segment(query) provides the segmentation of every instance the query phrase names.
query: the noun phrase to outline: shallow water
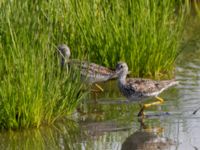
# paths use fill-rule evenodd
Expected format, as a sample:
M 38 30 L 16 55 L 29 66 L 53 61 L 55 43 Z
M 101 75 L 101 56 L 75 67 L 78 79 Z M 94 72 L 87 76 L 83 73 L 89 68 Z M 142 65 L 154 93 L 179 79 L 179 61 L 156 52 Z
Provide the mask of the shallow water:
M 38 129 L 30 129 L 22 131 L 16 131 L 2 132 L 0 135 L 0 149 L 51 149 L 77 149 L 108 150 L 113 149 L 117 150 L 146 149 L 150 150 L 163 149 L 176 149 L 181 150 L 200 149 L 200 110 L 198 111 L 200 107 L 200 19 L 195 17 L 191 19 L 191 23 L 187 28 L 185 32 L 185 38 L 182 47 L 183 51 L 177 60 L 176 75 L 176 79 L 180 81 L 179 85 L 164 92 L 160 96 L 165 99 L 165 103 L 162 105 L 149 108 L 146 112 L 147 118 L 140 120 L 136 117 L 140 107 L 136 104 L 127 102 L 125 97 L 120 94 L 117 87 L 116 81 L 112 81 L 101 85 L 105 88 L 105 92 L 91 95 L 90 100 L 85 101 L 85 104 L 81 105 L 79 109 L 73 115 L 76 121 L 68 120 L 63 120 L 51 127 L 46 127 L 44 126 Z M 197 110 L 196 114 L 192 113 Z

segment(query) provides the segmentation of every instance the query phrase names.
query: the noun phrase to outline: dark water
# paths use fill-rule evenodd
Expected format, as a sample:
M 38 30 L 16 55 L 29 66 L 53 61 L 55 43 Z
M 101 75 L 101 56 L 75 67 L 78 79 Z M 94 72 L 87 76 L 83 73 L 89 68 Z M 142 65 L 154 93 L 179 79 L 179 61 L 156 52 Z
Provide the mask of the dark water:
M 179 85 L 170 89 L 159 96 L 165 99 L 165 103 L 162 105 L 149 108 L 146 112 L 148 117 L 138 121 L 137 114 L 139 110 L 138 105 L 125 102 L 125 98 L 121 96 L 116 85 L 116 80 L 102 85 L 107 92 L 91 95 L 91 100 L 87 100 L 85 105 L 80 106 L 77 112 L 73 114 L 74 121 L 65 119 L 51 127 L 42 127 L 38 129 L 31 129 L 24 131 L 16 131 L 4 132 L 0 134 L 0 149 L 31 149 L 35 150 L 46 149 L 50 150 L 63 149 L 78 149 L 85 150 L 89 149 L 94 150 L 116 150 L 120 149 L 124 150 L 139 149 L 144 149 L 153 150 L 162 149 L 195 150 L 200 149 L 200 110 L 198 111 L 200 107 L 200 19 L 195 17 L 190 20 L 191 22 L 186 28 L 184 41 L 182 45 L 183 53 L 177 58 L 176 79 L 180 81 Z M 196 110 L 196 115 L 192 113 Z

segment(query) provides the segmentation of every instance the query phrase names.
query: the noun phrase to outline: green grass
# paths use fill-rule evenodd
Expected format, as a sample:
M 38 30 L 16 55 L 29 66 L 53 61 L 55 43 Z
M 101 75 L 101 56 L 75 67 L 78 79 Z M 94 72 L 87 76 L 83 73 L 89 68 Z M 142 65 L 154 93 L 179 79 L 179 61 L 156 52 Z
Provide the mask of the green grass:
M 24 130 L 16 131 L 2 132 L 1 131 L 0 138 L 5 140 L 0 145 L 1 149 L 6 149 L 8 150 L 13 149 L 17 149 L 26 150 L 24 149 L 33 150 L 45 150 L 43 149 L 60 150 L 62 146 L 65 149 L 81 149 L 81 144 L 79 144 L 83 137 L 86 137 L 86 133 L 83 132 L 79 126 L 77 122 L 70 120 L 63 119 L 62 122 L 57 122 L 53 125 L 51 127 L 43 126 L 38 129 L 33 128 Z M 63 143 L 59 142 L 62 138 Z
M 168 73 L 173 71 L 174 62 L 178 54 L 178 46 L 182 32 L 182 28 L 184 21 L 184 8 L 181 1 L 169 0 L 164 1 L 150 0 L 130 0 L 126 1 L 116 0 L 105 1 L 101 0 L 52 0 L 48 2 L 39 0 L 29 0 L 25 1 L 21 0 L 2 0 L 0 3 L 0 98 L 0 128 L 20 128 L 34 126 L 39 126 L 42 124 L 50 124 L 59 118 L 72 112 L 83 98 L 86 93 L 81 93 L 82 84 L 80 83 L 79 78 L 75 78 L 69 73 L 61 71 L 57 57 L 56 46 L 61 43 L 65 43 L 69 45 L 71 49 L 72 57 L 77 58 L 85 58 L 105 66 L 114 67 L 119 60 L 123 60 L 127 62 L 131 71 L 134 76 L 156 76 L 162 73 Z
M 200 18 L 200 3 L 198 1 L 194 1 L 193 4 L 194 5 L 195 11 Z
M 0 79 L 0 128 L 24 128 L 34 126 L 38 127 L 42 124 L 50 124 L 63 116 L 70 114 L 76 107 L 85 94 L 81 92 L 82 83 L 80 82 L 79 78 L 74 78 L 71 74 L 61 70 L 60 66 L 60 62 L 57 58 L 57 51 L 53 42 L 54 40 L 54 32 L 56 35 L 56 30 L 53 25 L 53 22 L 49 22 L 43 13 L 43 11 L 38 8 L 40 2 L 39 1 L 35 4 L 31 1 L 24 2 L 24 1 L 6 1 L 1 4 L 0 21 Z M 49 10 L 52 7 L 48 6 Z M 56 29 L 59 30 L 59 25 Z
M 67 24 L 64 28 L 63 32 L 67 37 L 67 42 L 75 51 L 73 52 L 76 56 L 81 57 L 82 53 L 87 53 L 90 60 L 110 67 L 115 67 L 116 63 L 121 60 L 126 61 L 133 75 L 142 77 L 145 76 L 157 77 L 163 74 L 171 75 L 174 68 L 174 61 L 179 53 L 178 46 L 182 34 L 185 17 L 185 9 L 181 1 L 169 0 L 160 2 L 156 0 L 133 0 L 123 1 L 119 0 L 103 1 L 99 0 L 93 1 L 70 1 L 70 3 L 66 4 L 66 9 L 63 9 L 62 17 L 62 21 Z

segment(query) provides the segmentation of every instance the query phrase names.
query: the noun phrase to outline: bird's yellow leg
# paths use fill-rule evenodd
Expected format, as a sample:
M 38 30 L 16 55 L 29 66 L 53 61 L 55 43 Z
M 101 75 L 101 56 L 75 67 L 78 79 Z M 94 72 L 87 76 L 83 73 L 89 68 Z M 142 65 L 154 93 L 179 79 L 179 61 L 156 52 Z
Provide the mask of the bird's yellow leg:
M 104 90 L 101 86 L 95 83 L 95 86 L 103 92 Z
M 152 107 L 150 106 L 162 104 L 164 101 L 163 99 L 159 97 L 155 97 L 158 101 L 146 104 L 144 104 L 142 108 L 141 108 L 139 113 L 138 114 L 139 117 L 144 117 L 145 116 L 144 113 L 145 108 Z
M 156 96 L 155 98 L 158 100 L 162 103 L 165 102 L 163 101 L 165 100 L 160 97 Z
M 158 105 L 163 103 L 165 101 L 163 99 L 159 97 L 155 97 L 158 101 L 147 104 L 143 104 L 145 105 L 142 107 L 148 108 L 146 107 L 150 107 L 154 105 Z

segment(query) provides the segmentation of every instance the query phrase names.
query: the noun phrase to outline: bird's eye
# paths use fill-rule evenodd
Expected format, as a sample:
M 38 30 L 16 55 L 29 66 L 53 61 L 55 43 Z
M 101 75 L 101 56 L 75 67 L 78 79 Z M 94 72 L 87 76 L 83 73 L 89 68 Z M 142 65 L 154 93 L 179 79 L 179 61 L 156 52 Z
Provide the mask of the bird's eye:
M 117 67 L 119 69 L 120 69 L 124 68 L 123 64 L 117 64 L 116 68 Z

